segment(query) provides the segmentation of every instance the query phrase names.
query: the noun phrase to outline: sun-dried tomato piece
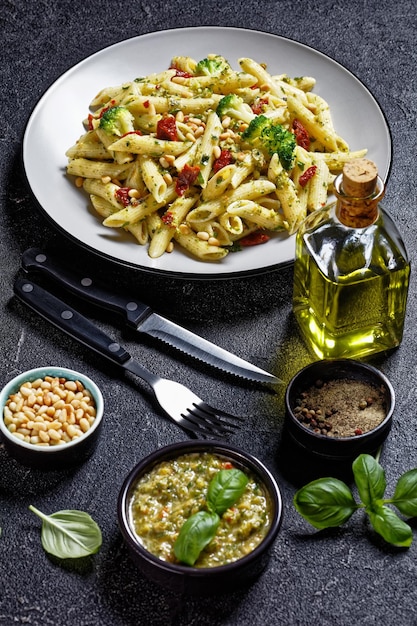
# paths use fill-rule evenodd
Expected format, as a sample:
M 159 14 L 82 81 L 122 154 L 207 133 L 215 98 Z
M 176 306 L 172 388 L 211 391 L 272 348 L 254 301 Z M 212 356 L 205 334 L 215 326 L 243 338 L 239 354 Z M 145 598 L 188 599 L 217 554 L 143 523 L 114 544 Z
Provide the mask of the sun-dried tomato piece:
M 307 131 L 303 125 L 298 119 L 294 119 L 293 122 L 292 127 L 295 137 L 297 144 L 301 147 L 308 151 L 309 151 L 310 147 L 310 138 Z
M 163 140 L 176 141 L 178 138 L 176 123 L 175 117 L 169 115 L 159 120 L 157 124 L 157 138 Z
M 197 166 L 191 166 L 186 164 L 179 174 L 177 179 L 175 188 L 177 195 L 182 196 L 185 192 L 196 180 L 200 172 L 200 168 Z
M 116 190 L 115 195 L 118 201 L 125 207 L 129 205 L 131 200 L 131 198 L 129 195 L 129 191 L 132 189 L 128 187 L 123 187 Z
M 301 187 L 305 187 L 310 179 L 315 175 L 317 168 L 316 164 L 310 167 L 300 176 L 299 181 L 298 181 Z
M 213 164 L 213 170 L 215 173 L 227 165 L 228 165 L 233 162 L 233 158 L 232 154 L 230 150 L 224 149 L 225 150 L 221 150 L 221 154 L 220 154 L 219 158 L 216 159 Z
M 256 231 L 240 239 L 238 243 L 243 247 L 247 247 L 262 244 L 268 242 L 271 238 L 266 234 L 260 231 Z

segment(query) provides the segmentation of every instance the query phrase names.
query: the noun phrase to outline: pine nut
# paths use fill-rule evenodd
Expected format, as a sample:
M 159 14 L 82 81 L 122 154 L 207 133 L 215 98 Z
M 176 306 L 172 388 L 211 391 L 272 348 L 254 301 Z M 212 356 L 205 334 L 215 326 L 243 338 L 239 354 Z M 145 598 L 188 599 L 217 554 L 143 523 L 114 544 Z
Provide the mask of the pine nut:
M 43 443 L 49 443 L 50 439 L 50 438 L 49 434 L 45 431 L 44 430 L 40 430 L 39 433 L 39 437 Z
M 38 379 L 32 382 L 23 383 L 17 392 L 10 395 L 4 408 L 3 415 L 4 422 L 10 432 L 19 439 L 37 446 L 54 446 L 67 443 L 89 431 L 94 423 L 96 412 L 95 402 L 90 391 L 84 388 L 80 381 L 67 380 L 63 378 L 47 376 L 43 379 Z
M 57 442 L 55 441 L 60 441 L 61 437 L 59 433 L 55 430 L 54 431 L 53 429 L 48 432 L 50 439 L 51 440 Z
M 179 225 L 179 229 L 180 233 L 186 235 L 190 233 L 190 229 L 188 225 L 183 223 Z
M 80 421 L 79 424 L 80 427 L 83 432 L 87 432 L 89 430 L 90 426 L 90 425 L 87 419 L 83 417 Z

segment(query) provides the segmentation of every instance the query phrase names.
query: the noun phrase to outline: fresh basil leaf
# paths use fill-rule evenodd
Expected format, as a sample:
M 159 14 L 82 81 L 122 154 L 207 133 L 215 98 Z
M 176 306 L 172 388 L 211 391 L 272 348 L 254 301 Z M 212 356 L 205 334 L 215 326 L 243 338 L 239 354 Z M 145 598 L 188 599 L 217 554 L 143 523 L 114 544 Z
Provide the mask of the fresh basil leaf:
M 218 471 L 210 482 L 207 495 L 207 505 L 210 510 L 216 512 L 220 517 L 229 508 L 238 501 L 244 492 L 249 479 L 244 472 L 237 469 L 227 469 Z
M 365 505 L 369 505 L 374 502 L 383 498 L 386 487 L 385 473 L 383 468 L 379 464 L 372 455 L 362 454 L 355 459 L 352 466 L 355 482 L 362 501 Z
M 397 483 L 393 497 L 389 502 L 393 503 L 399 510 L 403 514 L 407 516 L 413 517 L 417 516 L 417 469 L 412 469 L 402 475 Z
M 320 478 L 309 483 L 297 491 L 294 497 L 293 502 L 296 509 L 311 525 L 318 529 L 338 526 L 346 522 L 359 507 L 356 503 L 348 486 L 343 482 L 334 478 Z
M 65 510 L 59 511 L 50 515 L 46 515 L 31 505 L 29 509 L 42 519 L 41 543 L 45 551 L 61 559 L 78 558 L 90 555 L 96 553 L 100 549 L 102 542 L 102 536 L 100 528 L 87 512 L 75 510 Z
M 370 509 L 366 509 L 371 523 L 376 532 L 382 536 L 384 540 L 393 545 L 399 547 L 410 547 L 413 538 L 412 533 L 412 529 L 404 521 L 400 519 L 392 509 L 385 505 L 381 505 Z
M 195 563 L 201 552 L 210 542 L 215 536 L 220 520 L 219 516 L 215 513 L 203 511 L 199 511 L 188 518 L 181 528 L 180 532 L 174 544 L 174 554 L 179 561 L 191 566 Z

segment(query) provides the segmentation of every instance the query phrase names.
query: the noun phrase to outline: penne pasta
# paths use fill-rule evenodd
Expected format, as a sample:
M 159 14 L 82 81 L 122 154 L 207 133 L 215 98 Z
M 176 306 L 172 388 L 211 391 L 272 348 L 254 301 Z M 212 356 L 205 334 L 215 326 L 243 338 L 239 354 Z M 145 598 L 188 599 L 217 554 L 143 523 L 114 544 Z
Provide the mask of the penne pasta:
M 100 90 L 90 102 L 90 114 L 82 121 L 85 131 L 66 152 L 68 175 L 74 177 L 78 187 L 82 186 L 103 225 L 130 233 L 137 243 L 147 246 L 149 257 L 156 259 L 175 247 L 203 262 L 220 262 L 241 238 L 258 230 L 293 234 L 306 215 L 326 205 L 336 175 L 347 161 L 366 155 L 366 148 L 353 150 L 335 128 L 329 103 L 314 91 L 316 80 L 309 76 L 291 77 L 284 73 L 271 73 L 264 64 L 250 58 L 239 58 L 236 71 L 223 56 L 211 54 L 199 62 L 186 55 L 173 56 L 168 69 Z
M 272 209 L 269 209 L 259 204 L 252 201 L 245 200 L 234 202 L 227 207 L 227 213 L 231 217 L 237 216 L 250 222 L 254 223 L 261 228 L 273 231 L 280 230 L 284 230 L 284 220 L 282 215 Z
M 157 228 L 154 227 L 154 231 L 149 248 L 149 256 L 152 258 L 157 258 L 165 252 L 176 231 L 189 211 L 198 199 L 197 195 L 177 198 L 170 206 L 169 209 L 159 220 Z
M 162 174 L 161 173 L 159 163 L 145 155 L 139 155 L 138 159 L 138 163 L 142 178 L 148 190 L 157 202 L 163 201 L 167 190 L 167 184 Z
M 121 180 L 125 179 L 129 173 L 130 164 L 121 164 L 113 162 L 97 161 L 84 158 L 74 158 L 69 161 L 67 168 L 67 173 L 78 177 L 89 178 L 96 178 L 100 179 L 107 176 Z
M 190 142 L 172 141 L 158 139 L 150 135 L 129 134 L 129 135 L 121 138 L 112 143 L 107 148 L 115 152 L 142 154 L 155 157 L 159 157 L 167 154 L 176 156 L 181 154 L 187 150 L 190 146 Z

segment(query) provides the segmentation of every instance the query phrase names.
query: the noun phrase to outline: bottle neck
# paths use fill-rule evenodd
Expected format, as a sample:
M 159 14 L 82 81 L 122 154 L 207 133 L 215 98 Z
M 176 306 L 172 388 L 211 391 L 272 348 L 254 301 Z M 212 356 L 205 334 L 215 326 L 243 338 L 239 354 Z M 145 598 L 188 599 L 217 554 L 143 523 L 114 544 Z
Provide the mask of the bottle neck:
M 339 175 L 334 182 L 334 190 L 337 200 L 335 212 L 337 217 L 341 223 L 348 227 L 355 228 L 364 228 L 375 222 L 378 216 L 378 204 L 384 195 L 385 189 L 382 181 L 378 176 L 376 190 L 369 196 L 361 198 L 346 195 L 343 190 L 342 183 L 343 175 Z

